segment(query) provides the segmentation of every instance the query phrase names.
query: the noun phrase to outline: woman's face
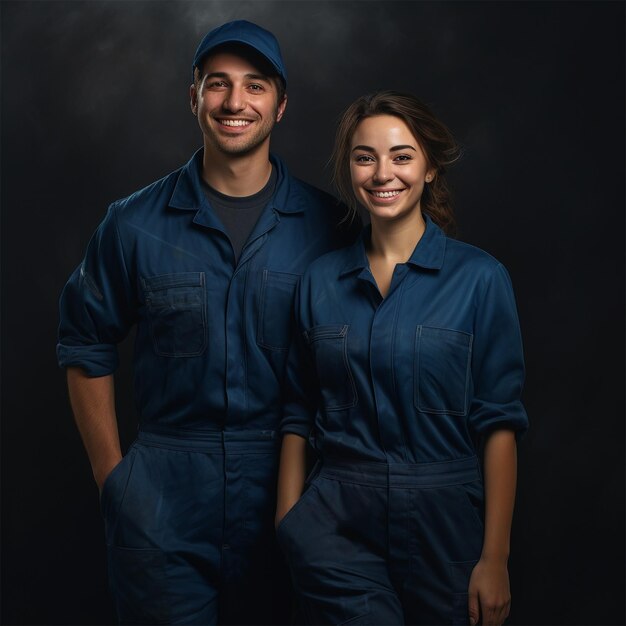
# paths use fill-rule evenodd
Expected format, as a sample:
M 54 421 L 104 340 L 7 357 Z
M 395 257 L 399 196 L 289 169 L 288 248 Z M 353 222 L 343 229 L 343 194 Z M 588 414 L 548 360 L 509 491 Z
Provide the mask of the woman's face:
M 379 115 L 362 120 L 357 127 L 352 139 L 350 159 L 350 171 L 353 190 L 357 199 L 368 211 L 372 220 L 397 220 L 412 217 L 421 217 L 420 202 L 425 182 L 432 180 L 435 170 L 429 167 L 421 147 L 404 121 L 392 115 Z

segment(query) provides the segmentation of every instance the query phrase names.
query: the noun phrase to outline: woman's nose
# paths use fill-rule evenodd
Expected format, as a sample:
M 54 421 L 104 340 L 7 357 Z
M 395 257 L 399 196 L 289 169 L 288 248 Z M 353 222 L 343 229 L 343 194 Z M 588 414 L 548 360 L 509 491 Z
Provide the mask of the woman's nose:
M 378 184 L 383 184 L 393 179 L 393 174 L 389 165 L 385 160 L 381 160 L 377 163 L 373 178 L 374 182 Z

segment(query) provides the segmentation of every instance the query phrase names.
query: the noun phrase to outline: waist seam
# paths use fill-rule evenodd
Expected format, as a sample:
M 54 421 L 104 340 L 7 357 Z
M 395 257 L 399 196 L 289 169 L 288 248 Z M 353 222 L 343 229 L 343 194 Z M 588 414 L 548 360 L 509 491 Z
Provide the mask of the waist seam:
M 377 487 L 432 488 L 462 484 L 482 479 L 478 460 L 475 456 L 462 459 L 434 463 L 414 464 L 394 464 L 366 462 L 362 463 L 353 463 L 332 459 L 324 461 L 320 471 L 320 477 L 347 483 Z

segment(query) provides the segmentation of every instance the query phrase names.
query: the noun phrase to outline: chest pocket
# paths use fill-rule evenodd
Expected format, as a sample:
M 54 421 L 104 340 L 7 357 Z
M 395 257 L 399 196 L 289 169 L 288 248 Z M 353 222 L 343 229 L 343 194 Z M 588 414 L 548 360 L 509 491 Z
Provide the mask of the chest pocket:
M 142 278 L 148 321 L 155 351 L 159 356 L 176 357 L 190 357 L 202 354 L 206 348 L 207 338 L 205 272 L 187 272 Z
M 463 416 L 467 414 L 471 354 L 473 335 L 461 331 L 423 326 L 419 325 L 416 331 L 414 359 L 414 404 L 419 411 L 440 414 L 450 414 Z
M 347 355 L 347 341 L 349 325 L 326 325 L 311 328 L 304 333 L 305 338 L 311 348 L 319 380 L 324 408 L 329 411 L 345 409 L 355 406 L 357 402 L 357 394 Z
M 259 314 L 257 326 L 257 343 L 264 348 L 271 350 L 284 351 L 288 349 L 291 336 L 292 320 L 292 312 L 295 289 L 300 276 L 296 274 L 277 272 L 264 269 L 262 273 L 259 306 Z

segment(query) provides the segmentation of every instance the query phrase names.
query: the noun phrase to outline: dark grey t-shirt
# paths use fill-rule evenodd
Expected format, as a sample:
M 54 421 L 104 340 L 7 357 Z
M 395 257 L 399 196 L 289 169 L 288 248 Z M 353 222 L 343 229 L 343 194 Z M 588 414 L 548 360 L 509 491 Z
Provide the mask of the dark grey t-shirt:
M 211 187 L 203 180 L 203 185 L 208 200 L 224 227 L 233 247 L 236 261 L 238 261 L 242 250 L 260 215 L 274 193 L 277 179 L 277 174 L 273 166 L 271 174 L 266 186 L 258 192 L 250 196 L 240 197 L 229 196 L 221 193 Z

